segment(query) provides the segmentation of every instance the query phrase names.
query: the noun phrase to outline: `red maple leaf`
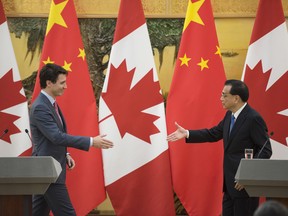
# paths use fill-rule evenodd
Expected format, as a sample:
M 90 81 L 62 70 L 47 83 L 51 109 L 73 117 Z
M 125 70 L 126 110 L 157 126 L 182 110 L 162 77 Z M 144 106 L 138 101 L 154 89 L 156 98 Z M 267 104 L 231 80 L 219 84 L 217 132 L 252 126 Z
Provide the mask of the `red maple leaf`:
M 17 133 L 21 132 L 20 131 L 14 124 L 15 121 L 21 117 L 2 112 L 2 110 L 6 109 L 24 102 L 26 101 L 26 98 L 19 92 L 22 88 L 22 82 L 20 81 L 14 82 L 13 79 L 13 73 L 11 68 L 1 79 L 0 77 L 0 90 L 1 94 L 0 109 L 0 132 L 2 135 L 2 131 L 8 129 L 8 133 L 1 138 L 7 142 L 11 143 L 10 136 L 11 135 Z
M 102 96 L 114 117 L 121 135 L 122 139 L 126 133 L 129 133 L 149 143 L 150 143 L 150 136 L 159 132 L 158 128 L 153 124 L 160 116 L 151 115 L 142 111 L 163 102 L 160 92 L 159 83 L 153 81 L 153 69 L 150 70 L 136 85 L 131 88 L 131 83 L 135 72 L 135 68 L 130 71 L 127 71 L 126 59 L 120 65 L 116 69 L 111 63 L 111 68 L 108 85 L 107 92 L 102 94 Z
M 246 65 L 245 81 L 249 88 L 250 97 L 249 100 L 249 104 L 257 110 L 262 116 L 266 122 L 269 132 L 274 132 L 273 139 L 285 145 L 286 145 L 286 138 L 288 135 L 288 117 L 278 113 L 288 108 L 288 100 L 282 97 L 288 92 L 288 74 L 287 72 L 276 82 L 267 90 L 266 89 L 267 84 L 271 73 L 271 69 L 264 73 L 262 67 L 262 61 L 259 61 L 257 65 L 252 70 Z

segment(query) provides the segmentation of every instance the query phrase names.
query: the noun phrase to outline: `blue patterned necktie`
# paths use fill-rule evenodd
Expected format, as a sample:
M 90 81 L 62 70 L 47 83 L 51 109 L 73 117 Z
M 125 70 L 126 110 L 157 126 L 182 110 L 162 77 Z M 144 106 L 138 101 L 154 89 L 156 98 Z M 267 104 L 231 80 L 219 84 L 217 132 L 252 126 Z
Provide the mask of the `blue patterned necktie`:
M 231 132 L 231 131 L 233 127 L 235 122 L 235 118 L 233 114 L 231 115 L 230 128 L 230 134 Z

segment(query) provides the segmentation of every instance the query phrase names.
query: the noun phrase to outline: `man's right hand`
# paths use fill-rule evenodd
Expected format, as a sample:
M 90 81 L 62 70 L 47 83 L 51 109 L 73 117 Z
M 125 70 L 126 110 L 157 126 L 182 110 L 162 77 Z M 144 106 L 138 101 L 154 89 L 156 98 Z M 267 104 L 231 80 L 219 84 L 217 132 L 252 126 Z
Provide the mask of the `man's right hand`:
M 167 141 L 171 142 L 176 141 L 183 138 L 187 137 L 188 133 L 187 135 L 187 130 L 182 127 L 176 122 L 175 121 L 176 129 L 177 127 L 176 131 L 175 131 L 167 136 Z
M 109 140 L 104 138 L 107 135 L 99 135 L 93 138 L 93 142 L 92 146 L 98 148 L 106 149 L 114 147 L 113 146 L 113 142 Z

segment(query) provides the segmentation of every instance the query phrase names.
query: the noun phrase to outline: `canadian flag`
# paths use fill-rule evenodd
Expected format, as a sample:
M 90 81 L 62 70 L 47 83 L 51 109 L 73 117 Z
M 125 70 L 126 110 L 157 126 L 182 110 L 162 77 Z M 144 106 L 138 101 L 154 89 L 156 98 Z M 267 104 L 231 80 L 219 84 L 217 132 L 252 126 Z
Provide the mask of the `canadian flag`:
M 102 152 L 103 154 L 104 174 L 107 191 L 117 215 L 133 215 L 144 216 L 156 214 L 166 216 L 175 215 L 168 149 L 165 115 L 163 99 L 161 93 L 146 23 L 141 3 L 141 0 L 121 0 L 117 23 L 107 72 L 100 100 L 99 111 L 99 125 L 101 134 L 108 134 L 107 138 L 114 142 L 114 148 Z
M 249 103 L 259 111 L 267 123 L 269 133 L 274 134 L 271 138 L 271 141 L 273 154 L 271 158 L 276 159 L 287 159 L 288 157 L 287 139 L 288 135 L 288 99 L 286 95 L 288 91 L 288 63 L 287 59 L 288 53 L 288 35 L 281 0 L 260 0 L 249 47 L 248 50 L 242 78 L 248 85 L 250 92 L 250 96 Z
M 26 134 L 25 130 L 29 130 L 29 126 L 28 107 L 17 64 L 13 48 L 3 7 L 1 0 L 0 1 L 0 51 L 0 121 L 0 157 L 12 157 L 21 155 L 22 153 L 31 148 L 31 142 L 28 135 Z

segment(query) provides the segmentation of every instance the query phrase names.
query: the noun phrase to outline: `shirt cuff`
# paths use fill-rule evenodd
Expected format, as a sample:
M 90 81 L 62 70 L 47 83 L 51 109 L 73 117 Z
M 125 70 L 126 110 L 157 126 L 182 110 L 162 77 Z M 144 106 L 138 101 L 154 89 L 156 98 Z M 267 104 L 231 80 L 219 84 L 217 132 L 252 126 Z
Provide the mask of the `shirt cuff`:
M 93 144 L 93 139 L 94 138 L 90 137 L 90 148 Z
M 186 136 L 187 140 L 189 137 L 189 130 L 186 130 L 187 135 Z

